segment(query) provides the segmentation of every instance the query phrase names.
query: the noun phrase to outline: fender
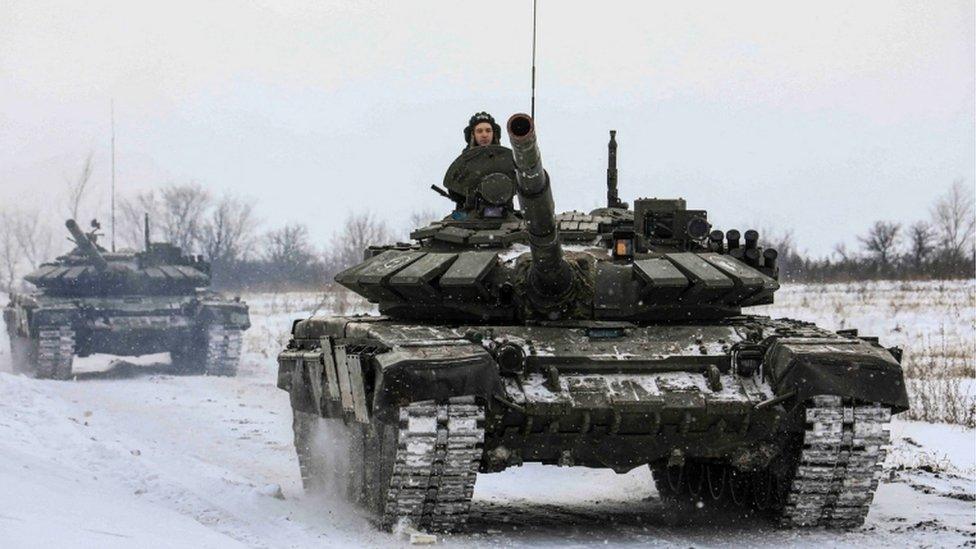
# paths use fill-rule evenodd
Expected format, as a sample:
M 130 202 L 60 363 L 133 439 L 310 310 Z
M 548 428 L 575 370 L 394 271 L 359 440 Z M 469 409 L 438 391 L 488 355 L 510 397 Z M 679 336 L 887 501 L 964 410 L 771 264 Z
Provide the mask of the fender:
M 895 413 L 907 410 L 909 405 L 902 367 L 889 351 L 880 346 L 861 339 L 845 338 L 782 338 L 774 341 L 766 352 L 764 366 L 779 396 L 795 390 L 798 401 L 802 402 L 815 395 L 833 395 L 890 406 Z
M 377 371 L 372 407 L 381 421 L 396 421 L 397 408 L 416 401 L 433 400 L 442 402 L 452 397 L 473 396 L 490 403 L 492 395 L 503 395 L 502 384 L 497 365 L 489 353 L 482 347 L 465 340 L 442 340 L 423 345 L 397 346 L 388 352 L 376 355 Z
M 247 330 L 250 326 L 249 311 L 246 304 L 239 302 L 211 301 L 204 301 L 199 304 L 200 318 L 207 323 L 222 324 L 226 326 L 236 327 L 242 330 Z

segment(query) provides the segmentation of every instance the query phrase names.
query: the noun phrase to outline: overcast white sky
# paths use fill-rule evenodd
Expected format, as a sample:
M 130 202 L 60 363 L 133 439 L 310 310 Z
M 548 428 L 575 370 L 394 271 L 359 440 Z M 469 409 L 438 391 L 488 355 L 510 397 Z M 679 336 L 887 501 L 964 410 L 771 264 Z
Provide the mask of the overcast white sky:
M 349 211 L 370 209 L 402 227 L 411 212 L 427 208 L 445 212 L 449 204 L 429 190 L 462 147 L 461 129 L 474 111 L 489 110 L 500 120 L 529 108 L 531 0 L 482 2 L 186 2 L 58 2 L 0 0 L 0 208 L 17 201 L 63 213 L 53 199 L 90 149 L 96 154 L 94 181 L 107 200 L 109 185 L 109 101 L 115 98 L 118 184 L 126 192 L 174 182 L 198 181 L 217 194 L 230 190 L 252 198 L 266 229 L 292 220 L 307 223 L 316 239 L 325 243 Z M 604 201 L 607 129 L 618 129 L 621 197 L 630 202 L 635 196 L 686 197 L 690 207 L 707 209 L 718 228 L 791 227 L 801 248 L 825 255 L 838 240 L 849 243 L 875 219 L 910 221 L 926 216 L 931 201 L 957 178 L 976 181 L 974 2 L 611 2 L 539 0 L 537 119 L 545 165 L 553 178 L 557 209 L 592 209 Z

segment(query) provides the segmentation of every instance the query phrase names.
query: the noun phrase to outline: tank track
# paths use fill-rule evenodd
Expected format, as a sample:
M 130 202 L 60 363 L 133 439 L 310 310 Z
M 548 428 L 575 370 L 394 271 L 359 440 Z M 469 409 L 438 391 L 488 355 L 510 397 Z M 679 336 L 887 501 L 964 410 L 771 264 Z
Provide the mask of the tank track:
M 400 409 L 396 451 L 382 522 L 385 528 L 394 528 L 404 519 L 417 529 L 437 531 L 453 531 L 466 524 L 476 478 L 483 451 L 485 408 L 475 403 L 473 397 L 452 398 L 446 404 L 437 404 L 432 401 L 414 403 Z
M 236 375 L 242 347 L 242 332 L 237 329 L 229 329 L 221 325 L 208 326 L 206 337 L 207 346 L 204 367 L 206 373 L 210 375 L 225 376 L 232 376 Z
M 72 374 L 72 367 L 75 344 L 75 332 L 68 326 L 41 326 L 38 331 L 38 339 L 34 358 L 35 376 L 41 379 L 70 379 Z
M 807 427 L 804 436 L 804 443 L 790 487 L 780 521 L 783 526 L 823 526 L 835 528 L 848 528 L 860 526 L 864 522 L 875 493 L 890 436 L 887 426 L 891 416 L 890 409 L 876 405 L 856 406 L 843 404 L 839 396 L 817 396 L 806 410 Z
M 863 524 L 876 490 L 889 439 L 887 426 L 891 416 L 890 408 L 877 405 L 851 405 L 834 396 L 817 396 L 811 400 L 805 411 L 805 428 L 802 439 L 793 454 L 785 456 L 789 461 L 785 467 L 774 467 L 756 472 L 744 472 L 727 465 L 692 461 L 681 467 L 660 468 L 652 469 L 655 483 L 661 497 L 670 500 L 702 501 L 721 506 L 748 507 L 770 516 L 784 527 L 854 528 Z

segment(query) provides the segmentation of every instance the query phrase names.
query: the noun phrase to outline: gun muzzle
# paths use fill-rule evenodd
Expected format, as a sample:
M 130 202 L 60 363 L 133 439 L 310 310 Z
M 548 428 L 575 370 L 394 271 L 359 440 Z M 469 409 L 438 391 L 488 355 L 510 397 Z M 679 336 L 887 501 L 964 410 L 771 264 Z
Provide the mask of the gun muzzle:
M 569 266 L 564 260 L 555 218 L 554 205 L 548 176 L 543 168 L 536 137 L 533 119 L 527 114 L 514 114 L 506 124 L 513 151 L 513 156 L 516 167 L 517 193 L 528 233 L 532 262 L 529 274 L 530 284 L 540 295 L 553 297 L 558 296 L 569 290 L 573 283 L 573 276 Z

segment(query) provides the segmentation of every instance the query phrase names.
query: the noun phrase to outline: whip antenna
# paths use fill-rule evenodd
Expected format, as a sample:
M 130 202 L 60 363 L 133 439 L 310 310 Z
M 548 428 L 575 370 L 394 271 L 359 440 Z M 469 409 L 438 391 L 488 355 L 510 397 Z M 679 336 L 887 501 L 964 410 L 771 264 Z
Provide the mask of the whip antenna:
M 115 202 L 115 140 L 114 109 L 114 98 L 110 103 L 111 133 L 111 246 L 112 252 L 116 252 L 116 228 L 115 217 L 116 213 Z
M 534 109 L 535 111 L 535 94 L 536 72 L 536 24 L 537 0 L 533 0 L 533 13 L 532 36 L 532 57 L 531 80 L 531 106 L 530 113 L 532 118 L 535 118 Z

